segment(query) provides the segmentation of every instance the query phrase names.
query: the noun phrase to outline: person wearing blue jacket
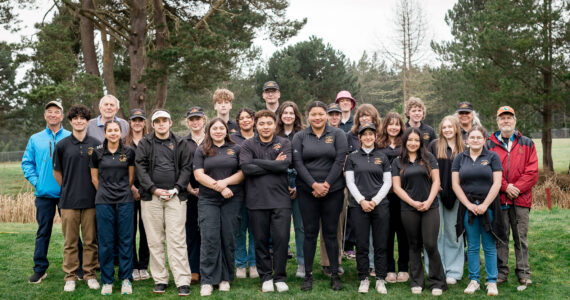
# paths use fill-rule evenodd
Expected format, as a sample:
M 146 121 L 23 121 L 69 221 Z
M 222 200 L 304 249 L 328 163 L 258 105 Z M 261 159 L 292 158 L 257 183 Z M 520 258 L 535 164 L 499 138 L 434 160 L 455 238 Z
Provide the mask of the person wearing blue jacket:
M 58 142 L 72 133 L 62 127 L 62 121 L 64 117 L 62 103 L 55 101 L 50 101 L 45 106 L 44 118 L 45 118 L 47 125 L 45 129 L 31 136 L 28 143 L 22 159 L 22 168 L 25 178 L 35 187 L 35 194 L 36 218 L 38 225 L 34 254 L 34 273 L 29 279 L 29 283 L 39 283 L 47 277 L 46 271 L 49 266 L 47 255 L 53 224 L 53 221 L 60 196 L 61 189 L 53 175 L 53 157 L 55 146 Z

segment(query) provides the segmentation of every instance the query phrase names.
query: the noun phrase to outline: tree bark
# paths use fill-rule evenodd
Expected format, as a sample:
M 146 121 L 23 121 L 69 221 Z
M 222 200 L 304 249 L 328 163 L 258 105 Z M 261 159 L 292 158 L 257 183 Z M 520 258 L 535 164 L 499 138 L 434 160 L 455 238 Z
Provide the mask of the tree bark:
M 97 55 L 95 50 L 94 39 L 94 26 L 93 22 L 84 16 L 80 16 L 80 25 L 81 45 L 86 71 L 89 74 L 100 78 L 100 73 L 98 67 Z M 90 0 L 81 0 L 81 9 L 94 9 L 94 3 Z M 92 110 L 96 113 L 98 113 L 98 99 L 92 99 Z M 98 95 L 100 91 L 94 90 L 90 92 L 93 95 Z
M 145 45 L 147 33 L 146 21 L 145 1 L 140 1 L 131 1 L 131 16 L 130 23 L 132 35 L 131 35 L 128 48 L 130 63 L 130 84 L 128 100 L 129 110 L 135 108 L 144 108 L 146 97 L 146 85 L 141 81 L 146 65 L 146 52 Z
M 101 39 L 103 47 L 103 78 L 107 93 L 117 96 L 114 75 L 113 71 L 114 63 L 114 52 L 115 42 L 113 36 L 107 35 L 106 30 L 101 30 Z
M 168 36 L 168 29 L 163 5 L 162 4 L 162 0 L 153 0 L 154 12 L 154 20 L 156 28 L 156 51 L 159 52 L 167 47 L 166 37 Z M 160 55 L 155 65 L 155 67 L 158 71 L 160 75 L 157 80 L 157 87 L 155 103 L 153 109 L 163 108 L 165 105 L 167 96 L 168 78 L 168 71 L 165 65 L 161 60 Z
M 554 169 L 552 157 L 552 132 L 551 134 L 553 111 L 552 113 L 551 93 L 553 80 L 552 63 L 553 63 L 552 54 L 553 43 L 552 38 L 552 17 L 551 13 L 552 9 L 551 5 L 551 1 L 545 1 L 544 3 L 546 16 L 544 19 L 544 27 L 543 25 L 545 43 L 543 48 L 544 50 L 545 67 L 542 72 L 543 80 L 543 84 L 544 98 L 542 114 L 543 118 L 542 137 L 541 141 L 543 148 L 543 169 L 547 172 L 554 172 Z

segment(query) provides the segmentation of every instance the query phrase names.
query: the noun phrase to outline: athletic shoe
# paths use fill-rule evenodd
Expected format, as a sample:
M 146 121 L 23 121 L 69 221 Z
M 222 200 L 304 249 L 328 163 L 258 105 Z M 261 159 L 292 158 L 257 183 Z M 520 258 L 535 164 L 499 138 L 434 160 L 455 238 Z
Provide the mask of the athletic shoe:
M 412 287 L 411 290 L 412 294 L 421 294 L 423 289 L 421 288 L 423 287 L 415 286 L 417 287 Z
M 360 284 L 358 289 L 358 293 L 368 293 L 370 283 L 368 278 L 364 278 L 366 279 L 360 281 Z
M 369 271 L 369 276 L 374 277 L 376 277 L 376 274 L 374 269 L 370 268 Z
M 97 280 L 98 279 L 93 278 L 88 280 L 87 279 L 87 284 L 90 289 L 92 289 L 96 290 L 100 289 L 100 286 Z
M 162 294 L 166 292 L 167 284 L 160 283 L 156 283 L 153 290 L 153 293 Z
M 111 295 L 112 293 L 113 285 L 111 284 L 103 284 L 101 291 L 101 294 L 104 295 Z
M 289 249 L 288 250 L 287 257 L 288 259 L 292 259 L 294 256 L 293 252 Z
M 507 282 L 507 278 L 505 277 L 506 278 L 500 277 L 498 277 L 497 280 L 497 284 L 501 284 Z
M 274 289 L 273 280 L 266 280 L 268 281 L 264 281 L 262 285 L 262 292 L 266 293 L 267 292 L 274 292 Z
M 66 282 L 65 280 L 64 292 L 73 292 L 75 290 L 76 286 L 76 281 L 74 280 L 67 280 Z
M 488 296 L 496 296 L 498 295 L 498 291 L 496 283 L 492 282 L 488 283 L 486 283 L 487 293 Z
M 342 283 L 340 278 L 338 274 L 333 274 L 331 277 L 331 288 L 335 291 L 343 290 L 342 289 Z
M 229 292 L 230 290 L 230 283 L 227 281 L 222 281 L 221 283 L 220 281 L 219 287 L 219 291 L 225 292 Z
M 34 284 L 38 284 L 42 282 L 42 280 L 46 278 L 47 277 L 47 273 L 45 272 L 34 272 L 34 274 L 30 277 L 28 282 Z
M 338 269 L 338 273 L 339 275 L 343 275 L 345 272 L 342 266 L 339 266 Z
M 77 278 L 79 281 L 83 280 L 84 276 L 84 272 L 83 269 L 79 268 L 81 269 L 76 270 L 75 275 L 76 273 Z
M 457 283 L 457 280 L 456 279 L 451 277 L 447 277 L 446 279 L 446 283 L 450 285 L 453 285 Z
M 188 285 L 178 286 L 178 295 L 181 296 L 186 296 L 190 295 L 190 286 Z
M 132 276 L 134 281 L 138 281 L 141 280 L 140 273 L 138 269 L 133 269 Z
M 296 275 L 294 275 L 298 278 L 304 278 L 305 276 L 305 266 L 303 265 L 298 265 L 297 272 L 296 270 Z
M 279 293 L 286 292 L 290 289 L 289 288 L 288 285 L 284 282 L 276 282 L 275 285 L 276 288 Z
M 408 272 L 399 272 L 397 278 L 397 282 L 407 282 L 409 280 L 409 276 Z
M 375 288 L 378 293 L 383 294 L 387 294 L 387 290 L 385 285 L 385 281 L 383 280 L 378 280 L 377 279 Z
M 259 274 L 257 270 L 257 267 L 255 266 L 250 266 L 249 269 L 249 274 L 250 278 L 259 278 Z
M 200 294 L 202 296 L 208 296 L 212 295 L 213 290 L 213 286 L 209 284 L 203 284 L 201 285 Z
M 141 280 L 146 280 L 151 278 L 151 277 L 147 270 L 145 269 L 141 269 L 140 271 L 139 269 L 140 279 Z
M 391 283 L 396 283 L 397 281 L 397 277 L 396 273 L 392 272 L 388 272 L 390 273 L 387 273 L 386 279 L 385 277 L 386 282 Z
M 441 296 L 443 291 L 441 290 L 443 289 L 435 288 L 433 289 L 432 290 L 432 295 L 435 296 Z
M 529 278 L 520 278 L 519 281 L 521 285 L 530 285 L 532 284 L 532 280 Z
M 330 267 L 328 266 L 322 266 L 322 268 L 323 274 L 329 277 L 331 276 L 331 274 Z
M 308 291 L 312 290 L 312 283 L 313 279 L 312 274 L 306 274 L 304 281 L 300 289 L 303 291 Z
M 464 291 L 465 294 L 472 294 L 476 292 L 476 291 L 480 289 L 480 284 L 476 281 L 475 280 L 471 280 L 467 287 Z
M 129 294 L 132 294 L 132 285 L 129 279 L 125 279 L 122 281 L 121 294 L 125 295 Z
M 247 278 L 246 268 L 243 268 L 239 267 L 237 268 L 236 269 L 236 277 L 239 278 Z

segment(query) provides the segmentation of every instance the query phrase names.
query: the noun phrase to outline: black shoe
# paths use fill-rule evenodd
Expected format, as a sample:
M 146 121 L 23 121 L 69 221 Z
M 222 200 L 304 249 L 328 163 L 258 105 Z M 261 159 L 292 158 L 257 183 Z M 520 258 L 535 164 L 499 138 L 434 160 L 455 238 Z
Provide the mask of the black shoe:
M 334 291 L 338 291 L 342 289 L 342 283 L 340 278 L 338 274 L 333 274 L 331 277 L 331 287 Z
M 292 259 L 294 257 L 293 252 L 289 249 L 287 254 L 287 258 L 290 259 Z
M 34 272 L 34 273 L 29 279 L 29 283 L 36 284 L 43 282 L 41 281 L 47 277 L 47 273 L 45 272 Z
M 190 286 L 188 285 L 178 286 L 178 295 L 181 296 L 186 296 L 190 295 Z
M 167 286 L 168 285 L 159 283 L 154 285 L 153 293 L 156 293 L 161 294 L 165 293 Z
M 312 275 L 307 275 L 304 277 L 304 281 L 301 287 L 301 290 L 304 291 L 308 291 L 312 290 L 312 285 L 313 279 Z
M 323 274 L 329 277 L 331 276 L 331 274 L 330 267 L 328 266 L 322 266 L 322 268 Z
M 84 272 L 82 268 L 78 268 L 80 269 L 76 270 L 75 275 L 76 275 L 78 280 L 83 280 L 84 276 Z

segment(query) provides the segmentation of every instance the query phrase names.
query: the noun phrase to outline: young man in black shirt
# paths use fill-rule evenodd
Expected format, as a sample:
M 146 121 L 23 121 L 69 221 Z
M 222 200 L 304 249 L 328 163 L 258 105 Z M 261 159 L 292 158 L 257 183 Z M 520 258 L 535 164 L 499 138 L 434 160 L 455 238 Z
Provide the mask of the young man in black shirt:
M 154 132 L 144 137 L 139 143 L 136 153 L 136 168 L 142 191 L 141 196 L 142 217 L 146 231 L 149 248 L 151 254 L 150 268 L 155 284 L 154 293 L 164 293 L 170 278 L 166 267 L 165 246 L 165 238 L 168 251 L 168 260 L 180 296 L 187 296 L 190 292 L 191 272 L 188 259 L 185 228 L 187 204 L 186 188 L 191 174 L 191 157 L 190 148 L 185 140 L 173 134 L 170 130 L 172 123 L 170 115 L 166 110 L 157 110 L 151 117 Z
M 240 154 L 240 165 L 246 177 L 246 203 L 255 241 L 255 251 L 258 270 L 263 283 L 262 292 L 274 292 L 274 283 L 280 293 L 289 290 L 286 281 L 286 266 L 291 217 L 291 201 L 288 188 L 287 170 L 292 161 L 291 144 L 288 139 L 274 135 L 276 124 L 276 118 L 274 113 L 268 110 L 261 110 L 255 114 L 255 120 L 257 135 L 243 143 Z M 273 263 L 269 251 L 270 237 L 273 242 Z
M 89 108 L 83 105 L 75 105 L 70 108 L 67 117 L 73 129 L 72 134 L 56 144 L 53 159 L 53 175 L 62 188 L 59 204 L 61 210 L 62 228 L 64 239 L 63 264 L 62 269 L 66 273 L 64 291 L 71 292 L 75 291 L 77 277 L 76 272 L 81 267 L 77 254 L 79 250 L 78 245 L 80 229 L 83 237 L 83 264 L 84 278 L 91 289 L 100 289 L 95 270 L 98 263 L 98 256 L 97 235 L 95 217 L 95 196 L 96 192 L 91 180 L 89 164 L 90 156 L 95 148 L 100 144 L 98 140 L 86 134 L 87 125 L 91 115 Z
M 264 100 L 266 105 L 266 109 L 276 113 L 279 107 L 279 99 L 281 95 L 280 93 L 279 86 L 275 81 L 269 81 L 264 83 L 262 97 Z
M 434 129 L 430 126 L 422 122 L 425 118 L 426 112 L 426 108 L 423 102 L 420 98 L 414 97 L 410 97 L 408 101 L 406 101 L 405 106 L 405 114 L 409 121 L 406 124 L 406 128 L 414 127 L 419 129 L 421 133 L 420 139 L 423 139 L 423 144 L 427 147 L 436 136 Z
M 229 131 L 228 134 L 232 134 L 239 131 L 239 127 L 237 123 L 230 118 L 230 112 L 232 108 L 232 103 L 234 99 L 234 93 L 227 89 L 217 89 L 213 95 L 213 100 L 214 108 L 217 112 L 217 116 L 225 121 L 228 126 Z

